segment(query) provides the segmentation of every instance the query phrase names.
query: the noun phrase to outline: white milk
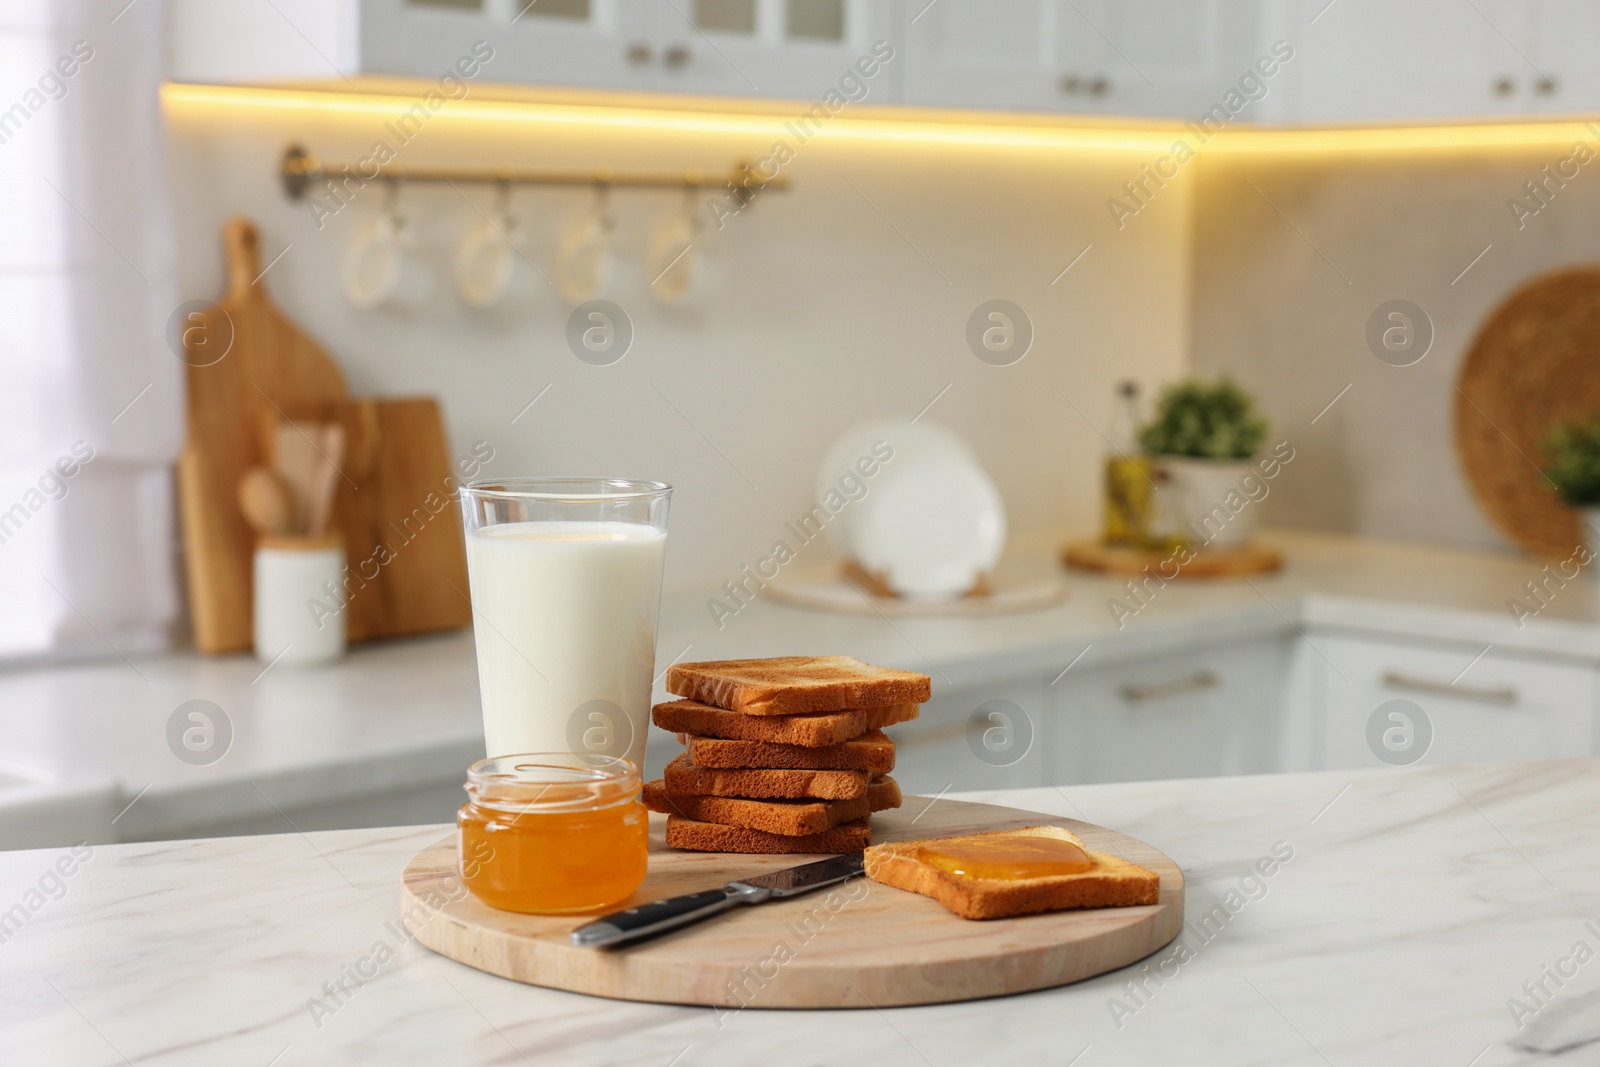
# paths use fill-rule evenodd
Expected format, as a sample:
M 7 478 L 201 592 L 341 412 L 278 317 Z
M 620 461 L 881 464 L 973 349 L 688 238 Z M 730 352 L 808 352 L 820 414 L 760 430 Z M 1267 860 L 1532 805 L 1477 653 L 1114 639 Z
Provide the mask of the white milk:
M 666 533 L 640 523 L 549 521 L 497 524 L 470 531 L 466 539 L 487 750 L 490 757 L 528 752 L 590 751 L 623 756 L 643 765 L 649 715 Z

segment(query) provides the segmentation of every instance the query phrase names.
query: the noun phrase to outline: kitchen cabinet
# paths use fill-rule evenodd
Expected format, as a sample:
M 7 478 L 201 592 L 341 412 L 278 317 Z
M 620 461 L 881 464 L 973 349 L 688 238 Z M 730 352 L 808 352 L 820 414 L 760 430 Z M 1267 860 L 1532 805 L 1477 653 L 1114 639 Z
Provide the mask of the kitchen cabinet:
M 1043 0 L 940 0 L 925 7 L 914 0 L 919 8 L 898 31 L 897 63 L 901 66 L 905 103 L 957 107 L 1056 109 L 1061 104 L 1058 80 L 1066 78 L 1058 20 L 1066 7 Z M 1085 100 L 1108 96 L 1109 76 L 1098 59 L 1075 64 Z
M 1373 3 L 1366 0 L 1343 0 L 1323 11 L 1297 44 L 1294 72 L 1300 85 L 1298 119 L 1313 122 L 1512 114 L 1521 102 L 1513 88 L 1526 72 L 1511 41 L 1525 36 L 1515 4 L 1486 0 L 1476 6 L 1448 0 L 1411 0 L 1404 4 Z
M 1300 103 L 1295 119 L 1311 122 L 1512 117 L 1590 111 L 1600 105 L 1600 79 L 1590 54 L 1592 42 L 1600 37 L 1600 6 L 1589 0 L 1483 0 L 1468 5 L 1446 0 L 1412 0 L 1400 5 L 1375 0 L 1342 0 L 1324 13 L 1297 44 Z
M 169 69 L 174 80 L 227 83 L 315 81 L 339 85 L 362 74 L 435 80 L 485 40 L 495 51 L 477 82 L 820 101 L 879 40 L 892 43 L 896 53 L 858 100 L 931 106 L 1194 120 L 1217 105 L 1280 39 L 1294 49 L 1294 57 L 1236 117 L 1239 122 L 1351 123 L 1581 114 L 1600 109 L 1600 71 L 1587 52 L 1600 33 L 1600 5 L 1590 0 L 1406 0 L 1062 0 L 333 0 L 170 0 Z
M 923 706 L 918 719 L 889 728 L 897 748 L 895 779 L 905 792 L 933 796 L 948 791 L 1007 788 L 1054 784 L 1055 777 L 1050 766 L 1051 746 L 1046 740 L 1052 727 L 1044 695 L 1047 680 L 1030 678 L 989 685 L 966 686 L 939 692 Z
M 900 34 L 906 103 L 958 107 L 981 107 L 1190 119 L 1217 102 L 1261 52 L 1259 4 L 1250 0 L 1201 0 L 1182 4 L 1166 0 L 940 0 L 911 15 Z
M 1589 665 L 1506 654 L 1458 644 L 1434 644 L 1358 635 L 1314 632 L 1308 638 L 1320 654 L 1318 699 L 1313 702 L 1312 764 L 1327 769 L 1369 768 L 1418 762 L 1432 764 L 1548 758 L 1589 754 L 1593 751 L 1596 692 L 1595 669 Z
M 454 60 L 445 54 L 477 36 L 491 43 L 497 53 L 486 76 L 502 82 L 757 96 L 820 100 L 876 41 L 888 39 L 887 6 L 855 0 L 540 0 L 360 0 L 362 71 L 426 76 Z
M 1291 648 L 1288 638 L 1272 638 L 1154 657 L 1087 671 L 1073 671 L 1052 687 L 1050 727 L 1054 768 L 1061 782 L 1101 782 L 1260 773 L 1276 770 L 1283 698 Z
M 881 0 L 688 0 L 678 5 L 667 5 L 668 15 L 657 14 L 659 46 L 667 63 L 656 86 L 670 91 L 787 98 L 810 104 L 819 103 L 831 90 L 856 101 L 889 102 L 895 98 L 894 79 L 882 75 L 894 67 L 879 68 L 891 38 L 889 5 Z M 871 78 L 862 78 L 855 64 L 866 59 L 875 72 Z
M 484 58 L 474 43 L 485 41 L 494 51 L 473 84 L 496 83 L 822 100 L 877 43 L 891 37 L 889 5 L 868 0 L 410 0 L 238 0 L 224 7 L 207 0 L 172 0 L 170 73 L 179 81 L 249 83 L 312 79 L 340 81 L 360 75 L 399 76 L 435 80 L 465 59 Z M 867 79 L 867 96 L 878 102 L 893 94 L 887 78 Z M 860 93 L 847 85 L 842 95 Z
M 1011 680 L 991 685 L 967 686 L 937 694 L 916 721 L 891 728 L 899 752 L 895 777 L 907 792 L 934 794 L 944 791 L 1265 773 L 1279 769 L 1286 692 L 1294 643 L 1290 637 L 1270 637 L 1152 656 L 1096 668 L 1079 665 L 1064 675 Z
M 1593 59 L 1594 43 L 1600 40 L 1600 5 L 1590 0 L 1536 0 L 1528 6 L 1528 59 L 1518 68 L 1523 74 L 1514 84 L 1513 91 L 1526 110 L 1550 114 L 1589 114 L 1600 108 L 1600 71 Z
M 359 0 L 355 14 L 359 37 L 358 73 L 434 78 L 453 67 L 481 39 L 493 47 L 493 58 L 483 67 L 480 82 L 540 82 L 578 87 L 635 90 L 654 89 L 663 67 L 661 42 L 667 27 L 657 25 L 658 16 L 671 11 L 647 0 L 438 0 Z

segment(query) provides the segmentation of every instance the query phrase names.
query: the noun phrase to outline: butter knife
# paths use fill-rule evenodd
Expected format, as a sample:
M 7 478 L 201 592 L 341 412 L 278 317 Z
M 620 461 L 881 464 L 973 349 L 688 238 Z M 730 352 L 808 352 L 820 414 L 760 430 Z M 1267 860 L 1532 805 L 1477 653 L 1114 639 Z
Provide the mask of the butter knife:
M 571 943 L 581 947 L 604 947 L 622 944 L 701 921 L 737 905 L 752 904 L 799 895 L 846 881 L 863 873 L 863 852 L 855 852 L 746 879 L 728 882 L 720 888 L 659 900 L 606 915 L 570 932 Z

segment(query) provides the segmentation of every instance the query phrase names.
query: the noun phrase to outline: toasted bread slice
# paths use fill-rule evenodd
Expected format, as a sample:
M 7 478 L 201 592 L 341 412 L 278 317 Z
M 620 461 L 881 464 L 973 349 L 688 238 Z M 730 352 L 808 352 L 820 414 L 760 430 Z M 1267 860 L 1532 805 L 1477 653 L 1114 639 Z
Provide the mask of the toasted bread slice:
M 927 701 L 931 695 L 931 679 L 926 675 L 869 665 L 848 656 L 826 657 L 781 657 L 762 659 L 715 661 L 677 664 L 668 668 L 666 685 L 669 692 L 726 709 L 752 715 L 784 715 L 843 710 Z
M 874 777 L 869 783 L 867 795 L 872 812 L 897 809 L 903 805 L 903 797 L 897 782 L 891 777 L 881 774 Z
M 668 815 L 665 843 L 671 847 L 690 850 L 762 854 L 832 854 L 859 851 L 870 845 L 870 821 L 865 818 L 843 824 L 817 834 L 790 836 L 763 832 L 759 830 L 691 820 L 678 815 Z
M 1159 874 L 1121 859 L 1088 849 L 1076 835 L 1057 827 L 1039 826 L 1026 828 L 919 841 L 887 843 L 869 848 L 865 855 L 865 873 L 877 882 L 934 898 L 952 912 L 966 919 L 993 919 L 1054 910 L 1135 906 L 1158 903 L 1160 888 Z M 927 863 L 919 857 L 919 849 L 959 842 L 1021 836 L 1055 837 L 1083 848 L 1093 866 L 1084 872 L 1016 880 L 983 879 L 954 874 Z
M 805 715 L 783 716 L 751 716 L 690 700 L 681 700 L 653 706 L 653 720 L 658 727 L 675 733 L 695 736 L 813 747 L 836 745 L 872 730 L 915 719 L 919 713 L 918 705 L 909 703 Z
M 735 768 L 819 769 L 862 770 L 880 773 L 891 771 L 895 764 L 895 744 L 879 730 L 872 730 L 860 737 L 833 746 L 813 747 L 764 742 L 695 737 L 687 738 L 688 753 L 694 765 L 701 768 Z
M 855 799 L 866 795 L 869 778 L 868 772 L 852 770 L 771 769 L 722 769 L 700 768 L 693 764 L 688 754 L 684 753 L 672 760 L 663 771 L 666 790 L 673 795 L 740 797 L 756 799 L 775 798 L 806 798 L 828 800 Z
M 670 796 L 662 779 L 646 783 L 643 789 L 643 803 L 651 810 L 700 822 L 717 823 L 789 836 L 801 836 L 823 832 L 842 823 L 863 819 L 872 812 L 900 807 L 902 800 L 898 786 L 891 777 L 872 782 L 865 796 L 851 800 L 824 801 L 783 799 L 765 800 L 708 796 Z

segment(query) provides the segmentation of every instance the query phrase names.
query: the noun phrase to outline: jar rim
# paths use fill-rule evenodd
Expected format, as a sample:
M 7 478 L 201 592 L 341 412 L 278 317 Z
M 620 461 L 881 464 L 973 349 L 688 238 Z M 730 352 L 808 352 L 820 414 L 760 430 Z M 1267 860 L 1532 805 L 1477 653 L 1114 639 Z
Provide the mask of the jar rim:
M 588 811 L 637 800 L 641 790 L 641 772 L 637 764 L 625 758 L 591 753 L 549 752 L 512 754 L 480 760 L 469 766 L 465 788 L 471 802 L 480 806 L 522 813 Z

